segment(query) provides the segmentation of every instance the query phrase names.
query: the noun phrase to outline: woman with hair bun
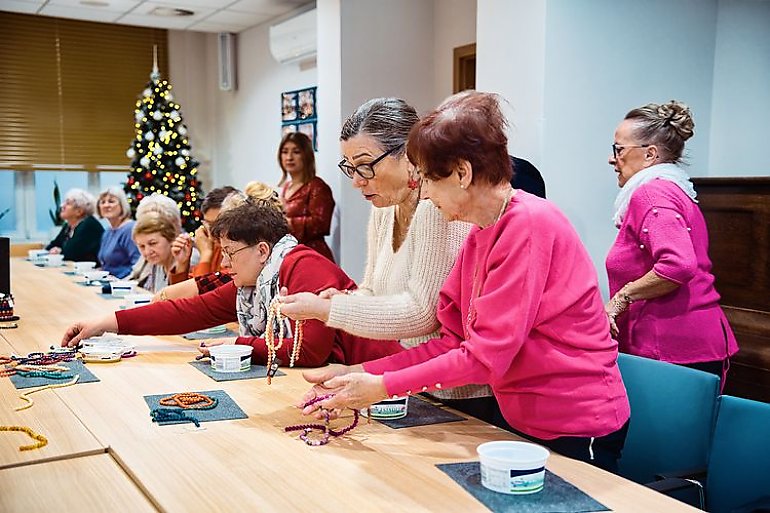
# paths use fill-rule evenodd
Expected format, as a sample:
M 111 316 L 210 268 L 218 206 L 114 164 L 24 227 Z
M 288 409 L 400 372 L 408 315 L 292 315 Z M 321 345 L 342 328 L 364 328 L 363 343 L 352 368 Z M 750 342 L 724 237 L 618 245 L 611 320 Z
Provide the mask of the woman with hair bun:
M 689 107 L 673 100 L 664 104 L 651 103 L 630 111 L 616 129 L 609 164 L 613 166 L 621 189 L 615 201 L 614 221 L 619 232 L 606 260 L 611 298 L 605 308 L 610 321 L 611 330 L 623 352 L 683 365 L 720 375 L 723 385 L 730 357 L 738 351 L 737 343 L 719 303 L 720 297 L 715 288 L 708 251 L 708 234 L 705 220 L 697 204 L 696 193 L 687 173 L 681 167 L 684 144 L 694 134 L 694 123 Z

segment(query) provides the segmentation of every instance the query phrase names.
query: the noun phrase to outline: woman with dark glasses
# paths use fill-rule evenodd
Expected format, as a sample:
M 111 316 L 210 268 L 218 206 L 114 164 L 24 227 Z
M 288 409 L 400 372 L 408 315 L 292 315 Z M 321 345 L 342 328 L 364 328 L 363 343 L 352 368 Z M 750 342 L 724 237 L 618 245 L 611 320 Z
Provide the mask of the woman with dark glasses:
M 364 103 L 345 121 L 340 135 L 343 158 L 339 164 L 341 171 L 352 180 L 352 184 L 373 207 L 368 226 L 368 253 L 364 279 L 357 291 L 350 294 L 334 289 L 316 295 L 303 293 L 288 295 L 283 300 L 282 312 L 295 319 L 320 319 L 327 325 L 360 336 L 376 339 L 399 339 L 404 348 L 414 347 L 438 335 L 436 311 L 440 289 L 455 262 L 458 252 L 470 229 L 469 223 L 448 223 L 429 200 L 420 201 L 421 184 L 417 171 L 407 158 L 405 145 L 410 131 L 419 120 L 415 109 L 402 100 L 394 98 L 377 98 Z M 434 391 L 436 397 L 471 415 L 486 417 L 487 401 L 492 396 L 487 387 L 473 385 L 450 390 Z

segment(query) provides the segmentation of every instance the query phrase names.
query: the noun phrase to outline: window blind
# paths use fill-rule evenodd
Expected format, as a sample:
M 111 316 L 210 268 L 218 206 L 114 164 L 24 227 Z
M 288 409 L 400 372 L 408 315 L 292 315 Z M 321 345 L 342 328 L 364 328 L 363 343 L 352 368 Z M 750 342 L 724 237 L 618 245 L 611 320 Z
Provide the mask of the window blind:
M 0 168 L 17 170 L 48 169 L 99 171 L 121 167 L 128 170 L 130 161 L 125 154 L 133 139 L 135 102 L 148 81 L 153 62 L 153 45 L 158 46 L 158 63 L 162 76 L 167 77 L 167 30 L 145 28 L 0 12 L 0 103 Z

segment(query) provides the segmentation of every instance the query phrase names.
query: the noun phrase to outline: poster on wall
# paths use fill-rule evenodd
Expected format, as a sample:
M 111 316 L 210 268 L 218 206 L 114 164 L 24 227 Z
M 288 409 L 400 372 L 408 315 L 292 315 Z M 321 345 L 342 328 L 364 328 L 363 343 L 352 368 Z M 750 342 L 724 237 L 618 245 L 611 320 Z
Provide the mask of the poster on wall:
M 303 89 L 281 93 L 281 116 L 282 122 L 281 131 L 282 137 L 289 133 L 300 132 L 305 134 L 311 139 L 314 151 L 317 151 L 317 109 L 316 86 Z

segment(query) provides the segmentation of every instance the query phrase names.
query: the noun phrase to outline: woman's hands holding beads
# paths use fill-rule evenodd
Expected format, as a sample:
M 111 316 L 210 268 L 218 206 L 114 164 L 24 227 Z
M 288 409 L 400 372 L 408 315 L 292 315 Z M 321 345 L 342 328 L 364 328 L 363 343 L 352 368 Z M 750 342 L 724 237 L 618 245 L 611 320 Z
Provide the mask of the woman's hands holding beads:
M 387 397 L 387 392 L 385 388 L 382 376 L 366 373 L 360 365 L 354 366 L 330 365 L 323 368 L 304 372 L 303 376 L 308 381 L 315 384 L 311 390 L 303 396 L 300 406 L 309 402 L 317 396 L 332 394 L 334 396 L 323 401 L 307 406 L 303 410 L 303 414 L 308 415 L 315 413 L 319 408 L 330 409 L 342 409 L 346 408 L 357 409 L 364 408 Z
M 101 335 L 106 332 L 118 332 L 118 326 L 117 320 L 114 314 L 110 314 L 102 318 L 76 322 L 68 327 L 62 339 L 61 344 L 62 347 L 77 347 L 83 339 Z
M 282 287 L 280 293 L 280 298 L 281 306 L 280 310 L 282 314 L 294 320 L 318 319 L 325 323 L 328 320 L 331 304 L 330 300 L 309 292 L 300 292 L 289 295 L 287 287 Z

